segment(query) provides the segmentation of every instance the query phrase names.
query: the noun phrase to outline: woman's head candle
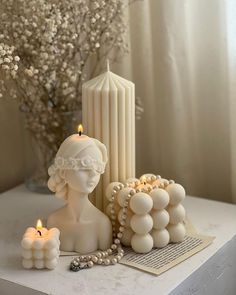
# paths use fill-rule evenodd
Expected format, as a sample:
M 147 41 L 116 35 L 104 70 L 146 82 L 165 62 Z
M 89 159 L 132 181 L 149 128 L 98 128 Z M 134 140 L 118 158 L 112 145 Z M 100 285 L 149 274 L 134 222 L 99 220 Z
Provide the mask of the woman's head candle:
M 99 184 L 100 176 L 104 173 L 107 160 L 107 151 L 105 145 L 96 139 L 84 135 L 82 126 L 80 125 L 78 130 L 78 134 L 74 134 L 65 139 L 61 145 L 57 153 L 53 164 L 48 171 L 50 177 L 48 183 L 49 189 L 53 191 L 57 197 L 62 198 L 66 201 L 66 205 L 62 208 L 52 213 L 48 219 L 48 227 L 58 227 L 60 231 L 61 250 L 66 251 L 76 251 L 82 253 L 88 253 L 99 249 L 103 250 L 110 246 L 112 237 L 111 223 L 108 217 L 100 211 L 89 201 L 88 196 L 95 188 Z

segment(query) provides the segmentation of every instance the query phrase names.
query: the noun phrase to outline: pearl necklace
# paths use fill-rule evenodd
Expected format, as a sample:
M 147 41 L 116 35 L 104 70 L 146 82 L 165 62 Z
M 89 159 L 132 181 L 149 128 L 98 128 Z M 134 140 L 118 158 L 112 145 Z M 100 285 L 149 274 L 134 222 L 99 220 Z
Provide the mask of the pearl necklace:
M 98 265 L 103 265 L 107 266 L 109 265 L 113 265 L 119 262 L 124 255 L 124 251 L 121 245 L 121 239 L 125 230 L 125 227 L 129 202 L 131 198 L 135 193 L 142 192 L 149 192 L 153 189 L 158 187 L 160 188 L 164 188 L 169 184 L 174 182 L 173 180 L 167 181 L 167 180 L 158 185 L 152 186 L 147 189 L 144 188 L 140 189 L 136 189 L 132 186 L 137 186 L 142 182 L 138 181 L 134 183 L 126 183 L 125 185 L 121 183 L 118 185 L 114 186 L 112 192 L 110 200 L 111 207 L 110 216 L 112 225 L 113 237 L 113 242 L 110 247 L 110 248 L 104 251 L 99 251 L 91 255 L 81 255 L 73 259 L 70 264 L 70 270 L 76 272 L 83 269 L 90 268 L 97 264 Z M 116 225 L 115 202 L 115 195 L 125 187 L 129 187 L 130 189 L 125 199 L 124 204 L 122 211 L 121 219 L 118 233 L 116 233 Z M 152 175 L 152 176 L 146 178 L 145 182 L 150 184 L 157 179 L 161 179 L 161 176 Z

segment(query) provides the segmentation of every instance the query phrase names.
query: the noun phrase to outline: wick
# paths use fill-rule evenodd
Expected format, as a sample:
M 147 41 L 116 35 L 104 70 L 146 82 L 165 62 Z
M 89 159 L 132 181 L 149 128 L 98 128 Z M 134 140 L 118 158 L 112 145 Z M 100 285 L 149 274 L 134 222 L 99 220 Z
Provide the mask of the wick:
M 109 59 L 107 59 L 107 71 L 110 71 Z
M 42 235 L 41 231 L 37 230 L 37 232 L 38 232 L 41 237 Z
M 80 132 L 79 130 L 79 136 L 83 135 L 82 134 L 81 130 Z

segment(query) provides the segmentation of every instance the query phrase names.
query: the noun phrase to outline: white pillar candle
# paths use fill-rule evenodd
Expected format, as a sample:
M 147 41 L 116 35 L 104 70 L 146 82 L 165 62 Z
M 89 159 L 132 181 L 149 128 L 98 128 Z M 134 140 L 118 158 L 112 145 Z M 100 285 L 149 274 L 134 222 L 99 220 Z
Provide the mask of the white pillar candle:
M 135 102 L 134 85 L 131 81 L 126 80 L 111 72 L 108 67 L 107 71 L 101 75 L 83 84 L 82 95 L 83 125 L 87 134 L 100 140 L 106 145 L 108 152 L 109 160 L 109 164 L 102 178 L 102 188 L 97 188 L 95 192 L 96 206 L 103 210 L 107 204 L 105 197 L 105 189 L 110 182 L 116 181 L 120 181 L 124 182 L 127 178 L 135 177 Z
M 42 227 L 40 219 L 38 222 L 36 228 L 31 227 L 27 228 L 26 232 L 24 233 L 23 238 L 21 242 L 22 250 L 22 255 L 23 259 L 22 262 L 23 267 L 28 269 L 33 268 L 41 269 L 44 268 L 53 269 L 56 267 L 59 257 L 60 252 L 59 249 L 60 242 L 59 239 L 60 232 L 57 228 L 53 228 L 49 230 Z

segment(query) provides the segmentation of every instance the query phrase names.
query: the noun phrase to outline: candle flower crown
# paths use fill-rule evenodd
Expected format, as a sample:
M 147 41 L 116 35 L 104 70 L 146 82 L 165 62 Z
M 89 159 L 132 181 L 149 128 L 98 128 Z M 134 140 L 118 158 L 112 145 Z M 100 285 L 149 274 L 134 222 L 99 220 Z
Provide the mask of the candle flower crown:
M 54 164 L 50 166 L 48 172 L 50 176 L 54 174 L 58 169 L 64 169 L 83 170 L 94 170 L 99 173 L 103 174 L 105 170 L 106 162 L 99 161 L 95 159 L 88 155 L 87 156 L 80 158 L 75 158 L 71 157 L 67 159 L 63 157 L 57 156 L 54 161 Z

